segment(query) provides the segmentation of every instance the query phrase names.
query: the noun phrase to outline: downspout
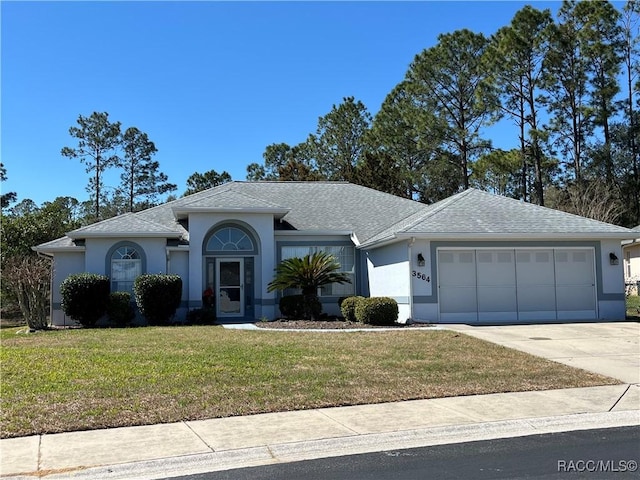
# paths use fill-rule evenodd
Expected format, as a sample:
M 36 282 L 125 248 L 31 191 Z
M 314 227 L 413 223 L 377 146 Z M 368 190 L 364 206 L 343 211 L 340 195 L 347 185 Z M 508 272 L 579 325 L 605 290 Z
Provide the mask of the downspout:
M 408 254 L 409 266 L 408 270 L 409 282 L 409 299 L 410 317 L 411 318 L 407 319 L 407 323 L 413 323 L 414 313 L 413 285 L 413 282 L 411 274 L 411 268 L 413 256 L 412 252 L 412 248 L 415 242 L 415 237 L 411 237 L 408 246 Z

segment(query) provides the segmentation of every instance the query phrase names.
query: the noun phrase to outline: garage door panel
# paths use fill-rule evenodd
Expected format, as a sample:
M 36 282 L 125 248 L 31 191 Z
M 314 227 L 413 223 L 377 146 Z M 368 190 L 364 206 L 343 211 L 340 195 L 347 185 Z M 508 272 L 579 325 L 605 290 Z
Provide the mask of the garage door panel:
M 515 279 L 514 256 L 513 251 L 495 251 L 490 250 L 486 251 L 478 251 L 476 256 L 477 258 L 477 284 L 480 286 L 513 286 L 515 289 Z
M 593 255 L 588 254 L 591 252 L 572 250 L 557 250 L 555 257 L 556 283 L 559 285 L 585 285 L 592 286 L 594 283 L 594 274 Z
M 439 262 L 441 266 L 439 274 L 440 282 L 440 286 L 448 286 L 459 287 L 457 286 L 475 287 L 476 283 L 476 272 L 475 251 L 470 250 L 464 251 L 444 251 L 439 253 Z
M 554 285 L 555 280 L 554 275 L 553 250 L 518 250 L 516 253 L 516 273 L 518 286 L 539 285 Z
M 442 288 L 440 292 L 441 302 L 441 313 L 475 313 L 477 310 L 477 306 L 476 291 L 475 287 L 463 287 L 459 288 L 452 287 Z
M 551 311 L 555 312 L 556 308 L 555 294 L 555 290 L 554 286 L 529 286 L 526 288 L 518 288 L 517 296 L 518 311 L 522 312 Z
M 516 291 L 515 286 L 511 287 L 482 287 L 478 286 L 478 310 L 481 312 L 517 312 L 516 297 Z
M 595 304 L 593 294 L 593 288 L 590 284 L 589 286 L 557 286 L 557 307 L 559 311 L 591 311 L 595 310 Z

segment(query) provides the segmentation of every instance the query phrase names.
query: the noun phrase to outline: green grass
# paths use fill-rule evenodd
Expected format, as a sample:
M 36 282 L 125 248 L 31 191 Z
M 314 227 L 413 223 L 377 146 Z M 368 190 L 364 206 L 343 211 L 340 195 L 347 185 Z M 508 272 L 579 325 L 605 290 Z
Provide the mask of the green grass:
M 15 333 L 20 329 L 1 330 L 1 437 L 7 437 L 109 427 L 147 424 L 322 407 L 463 395 L 598 385 L 618 383 L 614 380 L 551 362 L 450 331 L 423 329 L 389 332 L 323 333 L 261 332 L 229 330 L 218 327 L 149 327 L 128 329 L 88 329 L 50 331 L 34 334 Z

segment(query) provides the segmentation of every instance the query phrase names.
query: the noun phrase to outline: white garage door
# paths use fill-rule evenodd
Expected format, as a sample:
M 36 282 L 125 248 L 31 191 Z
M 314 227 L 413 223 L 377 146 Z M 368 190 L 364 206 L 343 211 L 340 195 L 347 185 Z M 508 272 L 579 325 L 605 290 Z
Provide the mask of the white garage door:
M 446 322 L 502 322 L 547 320 L 586 319 L 596 318 L 594 250 L 587 248 L 563 249 L 512 249 L 438 250 L 438 267 L 440 319 Z

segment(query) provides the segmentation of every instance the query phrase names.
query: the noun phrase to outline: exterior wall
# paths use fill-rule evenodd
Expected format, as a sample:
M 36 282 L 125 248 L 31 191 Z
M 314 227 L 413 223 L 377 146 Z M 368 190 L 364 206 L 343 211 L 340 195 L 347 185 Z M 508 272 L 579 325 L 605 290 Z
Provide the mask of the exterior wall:
M 57 326 L 63 326 L 76 325 L 77 323 L 66 317 L 61 307 L 60 284 L 71 274 L 86 272 L 110 276 L 110 259 L 107 258 L 109 250 L 115 245 L 121 242 L 133 242 L 143 249 L 146 261 L 144 273 L 167 273 L 166 239 L 162 238 L 103 238 L 101 239 L 86 239 L 84 252 L 60 252 L 55 254 L 52 288 L 52 301 L 51 324 Z
M 623 267 L 626 286 L 630 289 L 630 293 L 638 295 L 640 291 L 638 291 L 638 283 L 640 283 L 640 241 L 623 247 Z
M 367 251 L 367 265 L 370 297 L 385 296 L 393 298 L 397 301 L 399 310 L 398 322 L 403 323 L 411 317 L 409 299 L 411 295 L 410 291 L 411 267 L 408 255 L 409 250 L 407 242 L 400 242 Z
M 54 260 L 51 289 L 51 315 L 50 324 L 57 326 L 61 326 L 78 325 L 78 323 L 66 317 L 61 307 L 61 303 L 60 284 L 70 275 L 85 272 L 85 267 L 84 252 L 60 252 L 55 255 Z
M 255 257 L 254 269 L 254 294 L 255 308 L 254 317 L 259 318 L 263 317 L 275 318 L 275 294 L 266 291 L 267 286 L 265 280 L 275 268 L 275 247 L 273 223 L 273 214 L 243 214 L 239 212 L 234 214 L 224 213 L 190 213 L 189 218 L 189 268 L 190 276 L 188 300 L 188 308 L 196 308 L 202 306 L 202 293 L 205 288 L 205 260 L 203 254 L 203 243 L 208 233 L 215 227 L 224 223 L 231 223 L 235 222 L 249 226 L 256 234 L 258 245 L 258 253 Z
M 177 320 L 186 320 L 186 315 L 188 311 L 188 302 L 187 302 L 189 291 L 189 252 L 185 247 L 184 251 L 179 251 L 173 250 L 169 251 L 169 256 L 168 269 L 167 273 L 179 275 L 182 280 L 182 302 L 175 316 Z
M 598 303 L 599 313 L 598 318 L 605 320 L 624 320 L 626 316 L 626 305 L 624 293 L 624 265 L 621 243 L 616 240 L 600 241 L 601 267 L 602 267 L 601 284 L 601 290 L 598 291 Z M 618 258 L 617 264 L 612 264 L 610 257 L 611 252 Z

